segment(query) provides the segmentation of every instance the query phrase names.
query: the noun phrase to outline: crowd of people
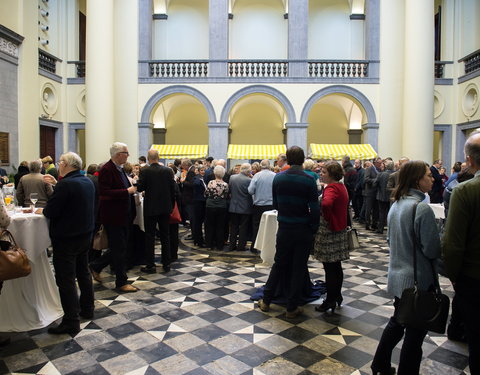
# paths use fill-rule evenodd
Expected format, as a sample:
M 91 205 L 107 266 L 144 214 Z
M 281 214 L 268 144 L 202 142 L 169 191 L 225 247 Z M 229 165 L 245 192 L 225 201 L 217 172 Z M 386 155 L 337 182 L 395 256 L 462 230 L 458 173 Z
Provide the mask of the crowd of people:
M 395 370 L 391 365 L 392 350 L 405 335 L 400 357 L 398 374 L 418 374 L 422 355 L 422 344 L 427 331 L 401 325 L 395 320 L 402 291 L 414 285 L 412 251 L 417 250 L 418 288 L 425 291 L 438 281 L 437 273 L 428 272 L 433 267 L 437 272 L 440 260 L 456 291 L 449 337 L 464 337 L 469 345 L 471 374 L 479 374 L 480 358 L 476 337 L 480 332 L 480 325 L 475 316 L 480 298 L 480 230 L 480 132 L 474 132 L 465 143 L 466 163 L 455 163 L 450 178 L 442 170 L 442 160 L 437 160 L 430 166 L 422 161 L 410 161 L 406 156 L 396 162 L 390 158 L 376 158 L 371 161 L 352 160 L 346 155 L 342 161 L 305 159 L 304 149 L 294 146 L 278 156 L 273 166 L 269 160 L 239 164 L 227 170 L 225 160 L 209 158 L 200 160 L 180 159 L 165 166 L 160 161 L 158 151 L 152 149 L 134 165 L 128 163 L 128 145 L 116 142 L 110 148 L 110 161 L 100 165 L 90 165 L 84 173 L 81 158 L 73 152 L 62 154 L 57 171 L 50 158 L 32 162 L 19 171 L 22 175 L 15 179 L 18 204 L 29 205 L 30 192 L 39 192 L 38 211 L 50 219 L 50 234 L 53 250 L 53 264 L 64 314 L 61 324 L 49 328 L 49 333 L 77 333 L 80 329 L 80 317 L 92 319 L 94 313 L 92 277 L 102 283 L 101 271 L 110 265 L 115 276 L 115 285 L 119 292 L 135 292 L 139 289 L 127 282 L 127 270 L 141 262 L 140 272 L 155 273 L 155 237 L 160 239 L 163 272 L 169 272 L 172 263 L 177 259 L 179 224 L 191 229 L 184 238 L 205 251 L 250 251 L 256 254 L 255 241 L 262 214 L 273 209 L 277 210 L 278 229 L 274 262 L 258 307 L 267 312 L 279 284 L 286 286 L 286 319 L 292 319 L 303 313 L 299 298 L 308 269 L 307 263 L 310 255 L 322 263 L 325 271 L 326 297 L 316 311 L 333 313 L 342 303 L 343 261 L 349 260 L 348 227 L 352 225 L 350 213 L 352 207 L 354 220 L 379 234 L 387 227 L 390 256 L 388 275 L 388 291 L 394 298 L 394 313 L 384 330 L 372 363 L 373 374 L 393 374 Z M 141 204 L 143 208 L 144 233 L 142 258 L 138 259 L 131 242 L 137 208 Z M 434 214 L 428 203 L 444 202 L 448 214 L 442 243 Z M 101 227 L 107 234 L 109 247 L 102 252 L 92 251 L 92 236 Z M 9 222 L 2 202 L 0 224 L 5 228 Z M 179 210 L 181 220 L 173 220 L 171 214 Z M 81 291 L 77 297 L 76 280 Z

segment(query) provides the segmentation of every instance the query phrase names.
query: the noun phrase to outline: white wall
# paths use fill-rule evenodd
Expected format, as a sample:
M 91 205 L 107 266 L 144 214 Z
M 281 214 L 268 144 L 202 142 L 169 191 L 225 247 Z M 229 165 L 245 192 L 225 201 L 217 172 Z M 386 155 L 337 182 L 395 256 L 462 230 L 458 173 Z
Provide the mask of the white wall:
M 351 56 L 351 22 L 360 22 L 359 20 L 353 21 L 349 20 L 350 12 L 349 4 L 347 0 L 317 0 L 309 2 L 309 25 L 308 29 L 309 39 L 308 43 L 309 47 L 308 56 L 309 59 L 349 59 L 362 58 L 362 56 Z
M 229 39 L 229 58 L 234 59 L 287 59 L 288 32 L 288 20 L 284 19 L 284 8 L 282 0 L 259 0 L 255 1 L 247 0 L 236 0 L 233 10 L 234 19 L 230 20 Z
M 209 39 L 208 0 L 172 0 L 167 10 L 168 20 L 155 20 L 153 34 L 154 46 L 153 59 L 208 59 L 209 53 Z
M 478 21 L 480 18 L 480 1 L 476 0 L 464 0 L 460 3 L 462 4 L 461 15 L 460 17 L 461 21 L 461 34 L 459 39 L 460 47 L 460 57 L 463 57 L 475 51 L 480 48 L 480 24 Z

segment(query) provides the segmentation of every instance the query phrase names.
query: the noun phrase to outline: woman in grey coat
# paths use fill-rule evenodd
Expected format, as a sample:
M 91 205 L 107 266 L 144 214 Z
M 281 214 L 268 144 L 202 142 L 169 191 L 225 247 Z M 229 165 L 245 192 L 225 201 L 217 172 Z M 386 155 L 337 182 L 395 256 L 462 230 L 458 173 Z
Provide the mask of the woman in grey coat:
M 410 161 L 402 166 L 399 173 L 399 184 L 393 193 L 394 203 L 390 209 L 388 217 L 388 237 L 390 248 L 390 260 L 388 272 L 388 292 L 395 297 L 394 304 L 395 311 L 386 326 L 376 351 L 371 367 L 374 374 L 394 374 L 395 370 L 391 365 L 392 350 L 405 335 L 400 355 L 398 374 L 418 375 L 422 354 L 422 344 L 427 331 L 400 325 L 396 319 L 398 306 L 403 290 L 414 286 L 413 256 L 414 240 L 416 244 L 417 257 L 417 271 L 418 289 L 427 290 L 436 282 L 433 277 L 437 277 L 436 264 L 441 255 L 440 246 L 440 239 L 433 211 L 427 204 L 422 202 L 425 198 L 425 194 L 431 190 L 433 183 L 432 174 L 428 165 L 422 161 Z M 432 263 L 435 270 L 435 276 L 432 271 Z M 416 205 L 415 217 L 412 216 Z

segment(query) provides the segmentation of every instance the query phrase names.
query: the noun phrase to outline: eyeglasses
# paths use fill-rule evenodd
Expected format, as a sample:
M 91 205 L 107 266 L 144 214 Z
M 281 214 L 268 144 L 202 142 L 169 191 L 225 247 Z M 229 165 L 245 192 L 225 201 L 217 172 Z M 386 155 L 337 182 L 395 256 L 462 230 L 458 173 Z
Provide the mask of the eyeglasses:
M 118 153 L 120 154 L 126 154 L 128 157 L 130 155 L 129 152 L 125 151 L 121 152 Z

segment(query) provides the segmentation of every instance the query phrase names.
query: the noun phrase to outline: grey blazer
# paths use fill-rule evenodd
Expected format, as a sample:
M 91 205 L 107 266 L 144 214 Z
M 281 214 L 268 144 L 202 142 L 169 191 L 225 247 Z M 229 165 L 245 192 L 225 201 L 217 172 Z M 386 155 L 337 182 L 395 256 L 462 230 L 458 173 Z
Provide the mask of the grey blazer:
M 388 272 L 388 292 L 394 296 L 401 297 L 402 291 L 407 288 L 413 287 L 414 283 L 413 262 L 413 228 L 417 244 L 416 252 L 417 256 L 417 272 L 418 286 L 420 290 L 427 290 L 434 282 L 431 267 L 432 261 L 436 269 L 437 260 L 441 257 L 440 236 L 432 209 L 425 203 L 419 203 L 426 197 L 420 190 L 410 189 L 409 194 L 392 205 L 388 215 L 388 239 L 390 247 L 390 260 Z M 415 219 L 413 222 L 413 206 L 418 203 Z
M 252 197 L 248 192 L 248 188 L 251 180 L 252 179 L 242 173 L 231 176 L 229 182 L 229 186 L 231 197 L 229 208 L 229 213 L 246 214 L 251 214 L 253 204 Z

